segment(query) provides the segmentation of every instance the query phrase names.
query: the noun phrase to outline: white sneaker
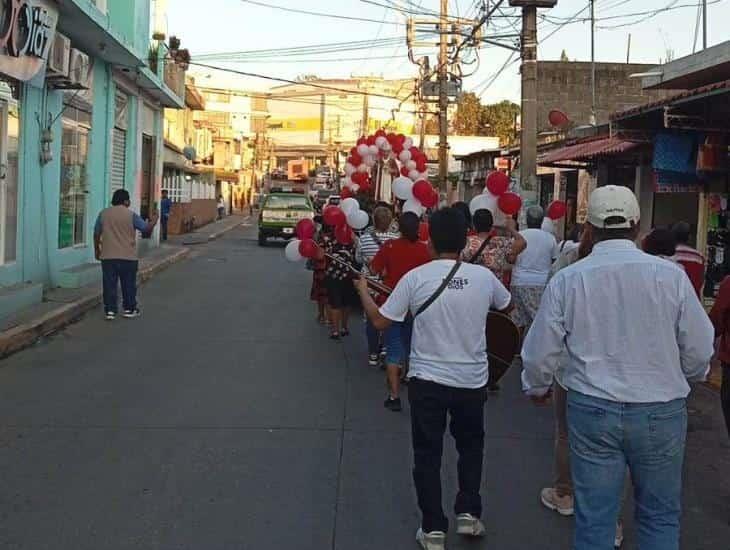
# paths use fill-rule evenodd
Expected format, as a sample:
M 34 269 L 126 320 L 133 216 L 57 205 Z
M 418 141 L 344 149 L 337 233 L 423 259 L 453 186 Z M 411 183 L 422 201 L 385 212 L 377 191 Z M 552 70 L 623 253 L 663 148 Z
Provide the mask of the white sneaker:
M 540 495 L 542 504 L 549 509 L 555 511 L 563 516 L 572 516 L 574 513 L 574 498 L 570 495 L 560 497 L 554 487 L 550 487 L 542 490 Z
M 439 531 L 435 531 L 428 533 L 424 532 L 422 528 L 419 528 L 416 534 L 416 540 L 423 550 L 445 550 L 446 533 Z
M 618 521 L 616 527 L 616 531 L 614 545 L 615 548 L 621 548 L 624 542 L 623 523 L 620 521 Z
M 473 537 L 481 537 L 485 536 L 486 532 L 485 526 L 481 520 L 467 513 L 457 515 L 457 534 Z
M 115 320 L 116 316 L 116 313 L 112 311 L 109 311 L 105 313 L 105 318 L 107 321 L 111 321 Z

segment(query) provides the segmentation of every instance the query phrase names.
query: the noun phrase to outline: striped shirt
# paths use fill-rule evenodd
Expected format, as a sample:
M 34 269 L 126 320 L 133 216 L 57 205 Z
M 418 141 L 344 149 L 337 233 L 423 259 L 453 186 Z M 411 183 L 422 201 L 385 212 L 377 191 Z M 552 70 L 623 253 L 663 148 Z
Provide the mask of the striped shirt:
M 360 238 L 357 253 L 357 259 L 363 265 L 368 266 L 380 249 L 383 244 L 388 241 L 399 238 L 400 234 L 389 231 L 383 232 L 375 231 L 371 231 L 363 234 Z

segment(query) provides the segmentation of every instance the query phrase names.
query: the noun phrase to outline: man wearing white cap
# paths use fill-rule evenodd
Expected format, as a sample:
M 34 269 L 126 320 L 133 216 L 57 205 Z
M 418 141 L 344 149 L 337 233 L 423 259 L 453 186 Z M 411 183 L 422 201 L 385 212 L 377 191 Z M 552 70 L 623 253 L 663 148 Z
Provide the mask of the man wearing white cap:
M 606 186 L 599 188 L 590 196 L 586 228 L 594 244 L 593 252 L 586 258 L 557 273 L 548 286 L 532 328 L 524 344 L 522 381 L 525 392 L 537 401 L 548 399 L 554 378 L 568 391 L 567 413 L 575 500 L 576 527 L 574 550 L 612 550 L 619 511 L 625 471 L 628 466 L 634 487 L 637 545 L 642 550 L 679 550 L 682 473 L 687 424 L 686 398 L 691 390 L 688 381 L 704 380 L 713 352 L 714 331 L 685 272 L 672 262 L 643 253 L 634 244 L 638 234 L 639 208 L 635 195 L 626 187 Z M 559 358 L 567 348 L 567 363 L 558 371 Z

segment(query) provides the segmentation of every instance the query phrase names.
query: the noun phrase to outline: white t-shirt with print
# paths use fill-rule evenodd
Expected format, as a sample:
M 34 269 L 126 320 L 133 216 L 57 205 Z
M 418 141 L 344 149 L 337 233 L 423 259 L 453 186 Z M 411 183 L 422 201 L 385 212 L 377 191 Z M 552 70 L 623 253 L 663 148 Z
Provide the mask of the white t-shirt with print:
M 511 295 L 490 270 L 478 265 L 462 264 L 446 290 L 420 315 L 415 318 L 410 359 L 409 377 L 435 382 L 449 387 L 466 388 L 480 388 L 488 383 L 488 369 L 485 328 L 486 320 L 490 309 L 504 310 L 510 304 Z M 409 311 L 414 315 L 440 286 L 454 266 L 454 260 L 435 260 L 406 273 L 380 311 L 383 316 L 394 322 L 403 322 Z
M 556 239 L 552 234 L 540 229 L 527 229 L 520 232 L 527 242 L 527 246 L 524 251 L 520 253 L 513 268 L 512 277 L 512 286 L 544 286 L 547 282 L 553 261 L 560 253 Z

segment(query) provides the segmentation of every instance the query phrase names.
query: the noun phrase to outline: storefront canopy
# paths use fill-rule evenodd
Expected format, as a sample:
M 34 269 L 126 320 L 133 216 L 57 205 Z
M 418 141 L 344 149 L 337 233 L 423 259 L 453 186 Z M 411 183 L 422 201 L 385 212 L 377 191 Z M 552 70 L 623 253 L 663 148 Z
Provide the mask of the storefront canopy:
M 567 146 L 544 153 L 538 160 L 538 165 L 551 167 L 580 166 L 599 159 L 635 151 L 645 146 L 643 142 L 630 141 L 615 137 L 608 137 Z

